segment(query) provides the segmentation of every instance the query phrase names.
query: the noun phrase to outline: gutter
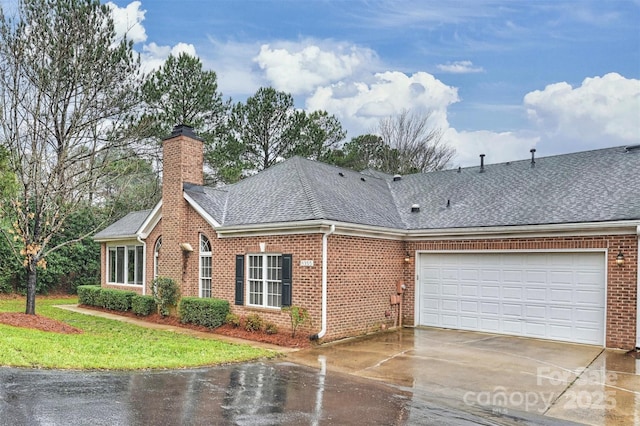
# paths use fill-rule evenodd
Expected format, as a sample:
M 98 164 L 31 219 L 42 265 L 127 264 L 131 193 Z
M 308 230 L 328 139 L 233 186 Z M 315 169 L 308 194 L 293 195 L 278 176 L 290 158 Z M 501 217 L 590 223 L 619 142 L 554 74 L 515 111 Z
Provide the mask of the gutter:
M 638 253 L 637 258 L 637 283 L 636 302 L 637 306 L 636 313 L 636 341 L 635 348 L 637 352 L 640 348 L 640 225 L 638 225 L 636 230 L 638 239 L 637 248 Z
M 328 256 L 327 251 L 328 241 L 328 237 L 335 232 L 335 225 L 331 224 L 329 230 L 323 234 L 322 245 L 322 328 L 317 334 L 310 336 L 310 340 L 317 340 L 322 338 L 326 334 L 327 328 L 327 282 Z
M 140 235 L 136 236 L 137 241 L 141 243 L 143 247 L 143 263 L 142 290 L 142 296 L 146 295 L 146 276 L 147 262 L 147 258 L 146 241 L 145 241 L 141 239 Z

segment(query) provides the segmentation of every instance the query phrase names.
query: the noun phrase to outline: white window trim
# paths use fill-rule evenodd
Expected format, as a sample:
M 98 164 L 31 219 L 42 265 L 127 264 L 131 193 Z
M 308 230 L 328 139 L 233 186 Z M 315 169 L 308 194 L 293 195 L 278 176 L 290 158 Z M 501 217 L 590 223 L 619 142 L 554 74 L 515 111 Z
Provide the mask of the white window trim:
M 280 278 L 279 282 L 280 288 L 280 295 L 281 305 L 282 301 L 282 253 L 250 253 L 246 255 L 245 278 L 245 305 L 251 307 L 267 309 L 280 310 L 281 306 L 272 306 L 267 304 L 268 298 L 268 272 L 267 274 L 268 266 L 267 258 L 271 256 L 280 257 Z M 251 303 L 250 270 L 250 257 L 262 257 L 263 261 L 262 262 L 262 304 L 255 304 Z
M 153 279 L 155 280 L 159 275 L 158 270 L 159 272 L 159 253 L 161 249 L 162 245 L 162 236 L 160 236 L 156 241 L 155 246 L 154 244 L 153 265 Z
M 107 245 L 106 252 L 106 273 L 107 277 L 106 281 L 108 285 L 128 286 L 135 287 L 142 287 L 144 283 L 144 273 L 145 267 L 144 250 L 144 246 L 136 242 L 124 242 L 120 244 Z M 124 249 L 123 282 L 117 282 L 112 279 L 111 274 L 111 269 L 110 254 L 113 249 L 116 254 L 116 276 L 118 271 L 117 258 L 117 252 L 118 248 Z M 128 279 L 129 249 L 134 248 L 134 275 L 134 282 L 130 283 Z M 142 259 L 141 267 L 142 277 L 142 282 L 138 283 L 135 282 L 135 275 L 137 275 L 138 267 L 138 260 L 136 259 L 138 251 L 138 248 L 142 248 L 142 254 L 138 257 Z
M 200 234 L 199 239 L 199 262 L 198 267 L 199 271 L 198 273 L 199 293 L 199 297 L 213 297 L 213 272 L 212 251 L 211 240 L 203 234 Z M 208 258 L 210 265 L 210 277 L 203 277 L 203 269 L 202 267 L 204 258 Z M 203 282 L 205 279 L 209 280 L 210 286 L 209 290 L 210 294 L 209 296 L 203 296 L 204 291 Z M 202 251 L 202 246 L 203 238 L 207 240 L 209 247 L 210 251 Z

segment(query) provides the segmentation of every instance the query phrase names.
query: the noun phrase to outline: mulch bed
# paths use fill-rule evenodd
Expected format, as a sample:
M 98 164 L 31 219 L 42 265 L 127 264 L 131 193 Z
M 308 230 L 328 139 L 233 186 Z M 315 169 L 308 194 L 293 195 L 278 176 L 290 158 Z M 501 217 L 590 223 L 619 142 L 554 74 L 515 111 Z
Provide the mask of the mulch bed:
M 268 334 L 264 332 L 252 332 L 240 327 L 234 327 L 227 324 L 221 326 L 214 329 L 210 329 L 206 327 L 188 323 L 184 324 L 175 316 L 169 316 L 163 317 L 156 313 L 146 316 L 139 316 L 132 312 L 128 311 L 124 312 L 108 310 L 108 309 L 85 305 L 78 305 L 81 307 L 87 309 L 106 312 L 116 315 L 129 317 L 144 321 L 189 329 L 208 333 L 224 335 L 247 340 L 273 344 L 279 346 L 293 348 L 306 348 L 314 346 L 306 334 L 298 332 L 295 337 L 291 337 L 289 330 L 284 330 L 274 334 Z
M 36 315 L 28 315 L 24 313 L 6 312 L 2 312 L 0 315 L 0 323 L 12 326 L 26 328 L 34 329 L 47 332 L 51 332 L 63 334 L 82 334 L 83 331 L 67 324 L 53 319 Z
M 264 332 L 254 332 L 248 331 L 241 327 L 234 327 L 227 324 L 214 329 L 209 329 L 205 327 L 192 324 L 182 324 L 176 316 L 163 317 L 158 314 L 154 314 L 144 317 L 138 316 L 132 312 L 123 312 L 109 310 L 92 306 L 79 305 L 83 308 L 110 313 L 116 315 L 135 318 L 139 320 L 189 329 L 216 334 L 224 335 L 247 340 L 273 344 L 279 346 L 291 348 L 308 348 L 313 346 L 306 333 L 299 331 L 295 337 L 291 337 L 290 330 L 282 330 L 275 334 L 268 334 Z M 3 312 L 0 315 L 0 323 L 12 326 L 35 329 L 43 331 L 64 334 L 81 334 L 83 331 L 60 321 L 37 315 L 28 315 L 23 313 Z M 24 299 L 20 296 L 0 294 L 0 299 Z

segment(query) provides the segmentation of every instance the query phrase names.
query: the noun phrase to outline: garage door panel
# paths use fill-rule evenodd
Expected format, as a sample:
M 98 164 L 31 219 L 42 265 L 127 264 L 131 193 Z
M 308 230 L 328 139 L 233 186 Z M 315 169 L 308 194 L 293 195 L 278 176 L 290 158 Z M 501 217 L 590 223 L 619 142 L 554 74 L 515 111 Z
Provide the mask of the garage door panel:
M 460 287 L 461 289 L 461 296 L 466 297 L 477 297 L 479 294 L 479 284 L 474 283 L 474 284 L 461 283 Z
M 572 271 L 552 271 L 548 273 L 549 282 L 560 285 L 563 284 L 570 287 L 572 285 L 574 277 Z
M 549 338 L 556 340 L 571 340 L 574 331 L 571 325 L 563 325 L 555 324 L 549 326 Z
M 518 287 L 512 286 L 510 283 L 502 287 L 502 298 L 505 300 L 522 300 L 523 291 L 523 287 Z
M 568 307 L 561 307 L 553 306 L 549 308 L 549 319 L 556 321 L 571 321 L 574 314 L 572 308 Z
M 460 312 L 464 314 L 465 313 L 471 313 L 478 314 L 479 312 L 478 307 L 479 309 L 479 302 L 475 301 L 472 301 L 464 300 L 460 302 Z
M 545 284 L 547 281 L 547 276 L 546 271 L 542 271 L 532 270 L 529 269 L 525 271 L 525 281 L 528 283 L 532 283 Z
M 525 315 L 527 319 L 532 320 L 542 320 L 546 319 L 547 315 L 547 311 L 546 306 L 534 305 L 530 305 L 525 307 Z
M 419 283 L 420 289 L 419 324 L 424 325 L 501 333 L 602 345 L 604 341 L 605 293 L 605 255 L 597 252 L 584 253 L 527 253 L 427 253 L 420 256 Z
M 600 292 L 593 290 L 589 290 L 577 289 L 576 292 L 576 301 L 581 304 L 588 305 L 599 306 L 602 304 L 600 303 L 601 297 Z
M 480 318 L 480 327 L 482 331 L 489 332 L 499 333 L 503 330 L 501 330 L 501 325 L 499 319 L 495 318 Z
M 499 286 L 495 285 L 482 285 L 481 287 L 480 285 L 481 293 L 481 297 L 484 298 L 498 298 L 500 294 L 500 290 Z
M 525 301 L 534 302 L 545 302 L 547 298 L 547 289 L 543 287 L 537 287 L 539 286 L 533 287 L 525 287 Z M 538 285 L 540 283 L 535 283 Z
M 502 306 L 502 314 L 506 316 L 512 316 L 520 318 L 523 314 L 523 305 L 519 304 L 507 303 L 503 303 Z
M 480 274 L 482 282 L 500 282 L 500 272 L 497 270 L 493 270 L 483 269 Z
M 483 314 L 488 314 L 499 315 L 500 313 L 500 305 L 499 303 L 483 302 L 481 304 L 481 308 L 480 313 Z

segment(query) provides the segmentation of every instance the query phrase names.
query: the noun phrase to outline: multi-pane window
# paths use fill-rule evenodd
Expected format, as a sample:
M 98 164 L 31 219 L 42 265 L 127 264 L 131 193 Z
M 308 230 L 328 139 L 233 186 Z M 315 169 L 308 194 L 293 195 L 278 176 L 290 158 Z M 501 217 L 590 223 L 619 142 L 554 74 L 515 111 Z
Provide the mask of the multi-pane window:
M 108 273 L 107 282 L 113 284 L 136 285 L 143 285 L 144 257 L 143 245 L 131 245 L 129 246 L 108 246 L 108 257 L 107 261 L 109 266 Z
M 200 297 L 212 297 L 212 255 L 211 244 L 208 238 L 201 234 L 200 237 L 200 269 L 199 267 L 200 293 Z
M 159 255 L 162 244 L 162 237 L 159 237 L 156 242 L 154 249 L 154 259 L 153 278 L 156 279 L 157 278 L 159 274 L 158 269 L 159 259 Z
M 267 307 L 281 307 L 282 303 L 282 255 L 260 254 L 262 255 L 248 255 L 248 305 Z

